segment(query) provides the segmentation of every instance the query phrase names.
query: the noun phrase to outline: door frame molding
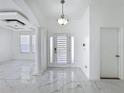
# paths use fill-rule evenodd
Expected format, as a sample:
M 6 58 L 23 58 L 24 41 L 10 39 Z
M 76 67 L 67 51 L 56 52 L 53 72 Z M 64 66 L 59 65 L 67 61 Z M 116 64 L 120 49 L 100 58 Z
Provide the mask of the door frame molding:
M 48 57 L 47 55 L 48 59 L 47 66 L 50 67 L 54 67 L 52 68 L 56 67 L 54 68 L 59 67 L 66 67 L 64 68 L 69 67 L 76 67 L 75 63 L 67 64 L 69 63 L 65 64 L 56 64 L 50 63 L 50 54 L 49 56 L 50 52 L 50 43 L 49 39 L 50 37 L 58 34 L 58 35 L 61 34 L 67 35 L 69 38 L 72 36 L 70 33 L 61 33 L 63 32 L 59 33 L 51 33 L 53 32 L 49 33 L 48 34 L 47 38 L 48 36 L 48 47 L 47 45 L 48 51 L 47 50 L 48 55 Z
M 124 69 L 123 64 L 124 66 L 123 62 L 123 58 L 124 54 L 123 53 L 124 49 L 122 48 L 124 47 L 123 43 L 124 45 L 123 40 L 123 35 L 124 37 L 123 33 L 124 35 L 122 27 L 100 27 L 100 32 L 99 37 L 100 35 L 99 39 L 100 43 L 99 41 L 99 50 L 100 48 L 99 52 L 100 56 L 99 54 L 100 59 L 99 57 L 100 65 L 100 79 L 101 77 L 101 42 L 100 44 L 101 40 L 101 29 L 118 29 L 119 33 L 119 52 L 120 56 L 119 63 L 119 67 L 118 72 L 119 70 L 118 76 L 119 74 L 118 78 L 121 80 L 123 80 L 124 79 L 123 74 L 123 67 Z

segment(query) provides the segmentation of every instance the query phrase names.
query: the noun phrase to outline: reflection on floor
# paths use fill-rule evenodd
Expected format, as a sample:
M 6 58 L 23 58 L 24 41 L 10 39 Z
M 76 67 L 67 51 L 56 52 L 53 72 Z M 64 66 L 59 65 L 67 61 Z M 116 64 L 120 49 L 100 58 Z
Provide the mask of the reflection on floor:
M 64 69 L 60 68 L 48 69 L 45 73 L 40 76 L 32 76 L 29 78 L 23 78 L 19 76 L 23 76 L 24 75 L 20 75 L 26 70 L 21 70 L 21 68 L 25 68 L 25 64 L 20 62 L 21 63 L 16 62 L 15 63 L 2 65 L 0 67 L 0 93 L 124 93 L 124 81 L 111 80 L 93 81 L 88 81 L 80 70 L 81 69 Z M 31 64 L 28 65 L 31 66 Z M 29 76 L 28 74 L 27 76 Z M 2 72 L 3 71 L 5 72 Z M 14 75 L 11 75 L 12 74 Z M 5 78 L 6 77 L 8 78 Z
M 0 64 L 0 79 L 21 79 L 22 75 L 23 74 L 25 73 L 21 73 L 25 71 L 26 73 L 26 70 L 31 70 L 33 65 L 33 62 L 29 61 L 8 61 L 6 62 L 2 62 L 2 64 Z

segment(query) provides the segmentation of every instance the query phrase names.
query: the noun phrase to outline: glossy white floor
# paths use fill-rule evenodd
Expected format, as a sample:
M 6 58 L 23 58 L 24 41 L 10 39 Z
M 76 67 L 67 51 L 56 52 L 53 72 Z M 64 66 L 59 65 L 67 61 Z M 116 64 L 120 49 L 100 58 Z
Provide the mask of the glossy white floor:
M 31 69 L 30 70 L 28 69 L 32 67 L 32 63 L 28 62 L 23 62 L 17 61 L 19 62 L 8 62 L 5 64 L 0 65 L 0 93 L 124 93 L 124 81 L 110 80 L 92 81 L 88 81 L 84 75 L 80 70 L 81 69 L 66 69 L 68 68 L 63 69 L 57 68 L 50 68 L 41 76 L 30 76 L 29 73 Z

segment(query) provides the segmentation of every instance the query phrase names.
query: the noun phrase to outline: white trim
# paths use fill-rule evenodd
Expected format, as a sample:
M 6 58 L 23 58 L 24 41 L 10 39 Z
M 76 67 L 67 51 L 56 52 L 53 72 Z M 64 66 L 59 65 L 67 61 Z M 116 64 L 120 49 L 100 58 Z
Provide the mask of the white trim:
M 124 57 L 123 51 L 123 49 L 124 51 L 123 46 L 124 48 L 123 43 L 124 45 L 123 40 L 123 35 L 124 37 L 123 33 L 124 35 L 123 30 L 122 28 L 119 28 L 120 34 L 120 59 L 119 72 L 119 77 L 122 81 L 124 79 L 123 74 L 123 67 L 124 69 L 123 64 L 123 55 Z

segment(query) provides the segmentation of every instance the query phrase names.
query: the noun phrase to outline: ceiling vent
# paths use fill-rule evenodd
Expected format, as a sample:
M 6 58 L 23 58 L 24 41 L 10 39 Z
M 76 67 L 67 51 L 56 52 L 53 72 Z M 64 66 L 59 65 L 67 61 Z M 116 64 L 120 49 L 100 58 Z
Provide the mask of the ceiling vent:
M 14 30 L 18 30 L 27 29 L 27 28 L 30 24 L 28 18 L 27 18 L 22 14 L 18 12 L 0 12 L 0 25 L 11 29 Z

